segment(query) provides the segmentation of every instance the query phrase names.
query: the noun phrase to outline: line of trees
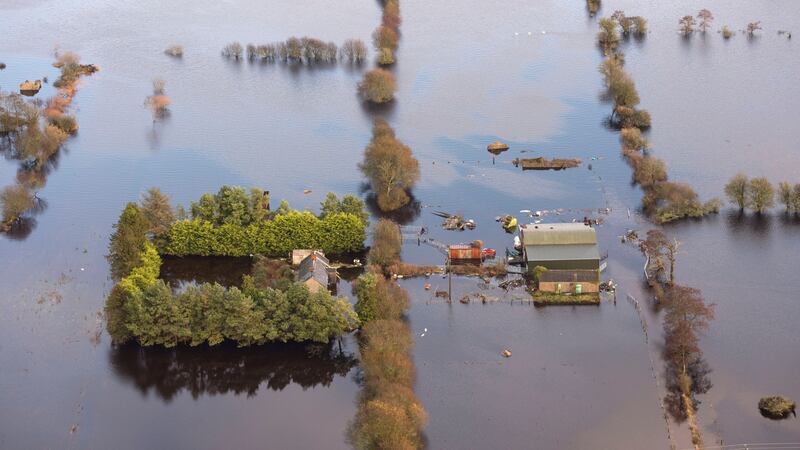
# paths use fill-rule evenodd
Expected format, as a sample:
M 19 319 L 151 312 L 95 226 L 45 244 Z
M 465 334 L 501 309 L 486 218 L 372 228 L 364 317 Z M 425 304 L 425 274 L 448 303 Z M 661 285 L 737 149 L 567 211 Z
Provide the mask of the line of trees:
M 704 8 L 699 11 L 696 16 L 688 15 L 683 16 L 678 22 L 679 27 L 679 31 L 683 36 L 688 37 L 697 31 L 704 34 L 710 29 L 715 18 L 713 14 L 710 10 Z M 759 21 L 754 21 L 747 24 L 743 32 L 750 36 L 754 36 L 755 32 L 762 29 Z M 726 24 L 721 30 L 724 39 L 729 39 L 734 33 Z
M 302 212 L 291 210 L 285 201 L 274 211 L 269 208 L 269 193 L 253 187 L 249 192 L 240 187 L 223 186 L 216 194 L 205 194 L 196 202 L 192 202 L 190 208 L 191 220 L 179 209 L 175 216 L 178 220 L 168 224 L 160 223 L 164 233 L 154 232 L 154 242 L 161 243 L 159 247 L 164 254 L 176 255 L 229 256 L 244 256 L 254 254 L 273 256 L 284 256 L 294 249 L 301 248 L 320 249 L 329 254 L 340 254 L 362 251 L 366 237 L 367 216 L 364 201 L 350 194 L 340 200 L 333 194 L 329 194 L 322 206 L 320 217 L 308 211 Z
M 423 430 L 427 421 L 427 413 L 413 390 L 415 379 L 415 369 L 412 358 L 413 338 L 404 316 L 409 304 L 407 292 L 383 274 L 377 262 L 387 263 L 399 261 L 400 241 L 391 229 L 398 230 L 398 225 L 388 221 L 379 221 L 373 233 L 373 246 L 368 259 L 371 263 L 366 274 L 358 279 L 354 287 L 354 292 L 357 297 L 356 310 L 362 314 L 362 329 L 359 337 L 363 380 L 363 387 L 356 416 L 349 426 L 348 438 L 355 449 L 414 449 L 423 447 Z M 376 251 L 380 251 L 382 255 L 372 255 Z
M 695 417 L 699 402 L 697 395 L 705 393 L 712 387 L 708 376 L 711 371 L 702 354 L 699 344 L 699 334 L 707 330 L 714 317 L 715 304 L 706 304 L 700 291 L 696 289 L 676 284 L 674 274 L 676 258 L 680 244 L 676 239 L 667 237 L 662 230 L 650 230 L 645 240 L 640 242 L 640 250 L 649 257 L 650 286 L 654 289 L 657 305 L 664 310 L 663 326 L 665 343 L 663 352 L 666 368 L 665 372 L 667 392 L 664 403 L 671 415 L 678 421 L 687 421 L 691 432 L 693 444 L 702 447 L 702 437 Z
M 617 10 L 609 17 L 600 19 L 598 23 L 600 30 L 597 35 L 598 44 L 607 56 L 615 51 L 620 41 L 620 31 L 622 36 L 626 38 L 632 36 L 639 38 L 646 36 L 647 30 L 647 20 L 640 16 L 626 16 L 624 11 Z
M 373 45 L 378 53 L 378 57 L 377 61 L 379 65 L 393 65 L 396 61 L 395 53 L 398 47 L 401 19 L 399 5 L 399 0 L 385 0 L 383 4 L 383 12 L 381 25 L 372 33 Z
M 606 56 L 598 70 L 603 74 L 607 97 L 614 103 L 610 119 L 611 125 L 620 129 L 620 137 L 623 155 L 634 170 L 633 182 L 640 185 L 644 192 L 642 203 L 644 212 L 658 223 L 664 223 L 688 217 L 701 217 L 707 214 L 719 212 L 720 202 L 716 198 L 703 203 L 692 187 L 687 184 L 669 181 L 666 165 L 663 161 L 649 154 L 650 144 L 641 132 L 651 126 L 652 121 L 649 112 L 639 108 L 640 97 L 633 80 L 624 68 L 624 55 L 616 50 L 619 39 L 617 29 L 621 21 L 629 21 L 624 13 L 617 11 L 612 17 L 601 19 L 599 25 L 598 41 Z
M 359 164 L 359 168 L 368 179 L 372 192 L 376 195 L 377 205 L 383 211 L 394 211 L 408 204 L 410 200 L 408 193 L 420 177 L 419 163 L 413 155 L 411 149 L 400 141 L 389 124 L 384 119 L 376 119 L 373 126 L 372 139 L 365 149 L 363 162 Z
M 800 214 L 800 183 L 794 184 L 784 181 L 778 183 L 777 191 L 766 177 L 749 178 L 744 174 L 738 173 L 726 184 L 724 191 L 731 204 L 735 205 L 741 210 L 747 208 L 759 214 L 775 206 L 776 193 L 778 199 L 784 206 L 787 213 Z
M 57 55 L 53 65 L 61 70 L 59 78 L 52 84 L 57 88 L 57 94 L 43 103 L 36 100 L 28 103 L 20 94 L 0 92 L 0 150 L 9 158 L 22 161 L 15 183 L 0 190 L 0 209 L 2 213 L 0 232 L 9 231 L 25 219 L 25 215 L 33 212 L 42 204 L 34 192 L 45 185 L 47 175 L 51 171 L 60 150 L 69 137 L 78 131 L 77 119 L 67 112 L 77 91 L 77 81 L 83 75 L 94 73 L 98 69 L 92 65 L 82 65 L 78 56 L 70 51 Z
M 233 42 L 225 46 L 222 51 L 223 56 L 238 60 L 246 56 L 249 61 L 260 60 L 266 62 L 303 63 L 309 65 L 321 63 L 333 63 L 339 59 L 354 63 L 362 63 L 367 57 L 367 46 L 363 41 L 356 39 L 346 40 L 340 48 L 333 42 L 326 42 L 316 38 L 308 37 L 290 37 L 284 41 L 260 45 L 248 44 L 244 48 L 240 42 Z

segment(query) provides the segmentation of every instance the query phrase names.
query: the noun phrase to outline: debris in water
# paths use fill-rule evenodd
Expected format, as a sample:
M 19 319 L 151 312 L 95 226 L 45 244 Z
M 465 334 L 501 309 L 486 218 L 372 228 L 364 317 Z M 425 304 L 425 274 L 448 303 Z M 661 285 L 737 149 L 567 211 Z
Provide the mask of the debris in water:
M 512 352 L 508 349 L 504 349 L 501 353 L 502 356 L 508 358 L 512 356 Z
M 431 284 L 429 283 L 425 283 L 424 286 L 423 286 L 425 290 L 430 290 L 431 288 Z

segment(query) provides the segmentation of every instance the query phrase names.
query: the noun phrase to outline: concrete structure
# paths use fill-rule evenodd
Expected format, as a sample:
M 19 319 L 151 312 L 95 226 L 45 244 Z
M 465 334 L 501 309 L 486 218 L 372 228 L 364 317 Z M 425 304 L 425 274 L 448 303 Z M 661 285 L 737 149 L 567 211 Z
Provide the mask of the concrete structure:
M 299 265 L 297 275 L 297 281 L 306 285 L 311 293 L 315 293 L 324 290 L 328 290 L 331 284 L 335 283 L 337 279 L 336 271 L 331 267 L 329 262 L 322 252 L 314 251 L 304 258 Z
M 595 229 L 582 223 L 556 223 L 552 224 L 528 224 L 520 227 L 520 237 L 523 255 L 530 274 L 536 266 L 542 266 L 550 270 L 584 270 L 599 271 L 600 260 Z

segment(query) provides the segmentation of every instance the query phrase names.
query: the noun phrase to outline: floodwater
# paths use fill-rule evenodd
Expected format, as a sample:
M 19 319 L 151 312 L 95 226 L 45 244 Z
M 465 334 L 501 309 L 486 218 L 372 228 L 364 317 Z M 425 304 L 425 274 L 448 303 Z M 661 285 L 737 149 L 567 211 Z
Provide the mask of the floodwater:
M 482 241 L 501 252 L 512 240 L 492 219 L 524 209 L 566 209 L 546 221 L 580 219 L 608 206 L 612 211 L 598 231 L 609 257 L 608 275 L 621 285 L 616 299 L 595 307 L 533 308 L 518 295 L 487 288 L 499 302 L 444 303 L 422 288 L 422 280 L 403 281 L 413 298 L 409 319 L 416 336 L 417 391 L 431 417 L 426 433 L 429 448 L 669 448 L 670 442 L 658 402 L 663 393 L 660 320 L 641 284 L 641 255 L 618 239 L 626 228 L 649 229 L 636 210 L 641 194 L 620 154 L 616 133 L 603 125 L 611 106 L 602 101 L 595 19 L 588 18 L 583 1 L 501 2 L 404 0 L 396 103 L 378 110 L 362 106 L 355 95 L 355 85 L 370 65 L 308 68 L 226 61 L 218 53 L 228 41 L 263 43 L 306 34 L 339 43 L 351 37 L 367 40 L 381 18 L 378 2 L 130 1 L 9 1 L 0 3 L 0 60 L 9 66 L 0 73 L 0 88 L 11 91 L 22 79 L 57 76 L 50 64 L 54 47 L 75 51 L 102 71 L 84 79 L 73 103 L 81 130 L 67 145 L 38 194 L 47 204 L 26 234 L 0 237 L 0 448 L 346 448 L 345 428 L 355 413 L 358 392 L 356 347 L 352 336 L 326 350 L 279 346 L 239 350 L 230 347 L 168 350 L 112 347 L 98 313 L 112 284 L 104 256 L 111 228 L 124 204 L 156 185 L 183 205 L 222 184 L 259 185 L 298 208 L 316 209 L 327 191 L 359 193 L 363 179 L 356 168 L 375 114 L 385 116 L 421 162 L 422 179 L 414 192 L 419 208 L 403 216 L 410 225 L 426 225 L 440 242 Z M 755 40 L 740 34 L 726 42 L 715 32 L 686 40 L 675 33 L 678 18 L 700 8 L 695 2 L 603 1 L 602 16 L 616 9 L 648 18 L 651 32 L 644 41 L 623 43 L 628 68 L 653 119 L 653 153 L 666 161 L 673 179 L 691 182 L 703 197 L 721 196 L 724 182 L 736 172 L 800 183 L 798 55 L 797 43 L 777 34 L 800 20 L 800 4 L 791 0 L 706 2 L 720 26 L 742 29 L 748 21 L 761 20 L 764 29 Z M 710 219 L 667 226 L 667 231 L 683 242 L 677 269 L 679 282 L 701 289 L 718 314 L 701 342 L 714 387 L 700 398 L 699 416 L 706 443 L 799 442 L 799 420 L 768 421 L 755 408 L 759 396 L 780 393 L 800 399 L 797 256 L 800 252 L 800 223 L 776 209 L 762 218 L 729 209 Z M 175 284 L 210 280 L 234 285 L 245 268 L 235 261 L 196 262 L 168 261 L 163 274 Z M 559 172 L 520 172 L 509 161 L 529 155 L 583 157 L 583 167 Z M 163 78 L 173 102 L 169 119 L 155 124 L 142 105 L 155 77 Z M 477 230 L 457 234 L 438 230 L 438 208 L 477 220 Z M 403 257 L 412 262 L 442 263 L 441 255 L 432 247 L 407 245 Z M 475 279 L 454 279 L 454 299 L 485 288 Z M 669 421 L 676 448 L 690 447 L 685 425 Z M 0 160 L 0 185 L 14 182 L 18 164 Z M 500 138 L 512 147 L 493 161 L 485 146 Z M 174 42 L 186 47 L 183 59 L 168 58 L 161 51 Z M 648 341 L 629 295 L 643 305 Z M 506 347 L 514 353 L 508 360 L 499 355 Z M 443 290 L 447 279 L 429 281 Z

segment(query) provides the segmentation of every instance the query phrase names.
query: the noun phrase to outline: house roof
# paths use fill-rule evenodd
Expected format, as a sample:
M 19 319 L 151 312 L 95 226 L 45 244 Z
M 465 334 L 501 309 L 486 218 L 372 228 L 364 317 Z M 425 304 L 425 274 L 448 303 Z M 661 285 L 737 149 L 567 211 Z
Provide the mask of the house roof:
M 527 261 L 551 261 L 574 260 L 599 260 L 600 258 L 598 249 L 596 244 L 569 244 L 565 245 L 525 245 L 525 253 L 527 257 Z
M 529 224 L 521 226 L 522 244 L 526 246 L 574 245 L 597 245 L 597 239 L 595 229 L 582 223 L 554 223 L 552 224 Z
M 598 282 L 598 272 L 594 270 L 549 270 L 539 275 L 539 282 Z
M 301 261 L 298 270 L 298 281 L 305 282 L 312 278 L 326 287 L 328 283 L 328 270 L 330 267 L 329 261 L 324 256 L 321 252 L 313 252 Z

